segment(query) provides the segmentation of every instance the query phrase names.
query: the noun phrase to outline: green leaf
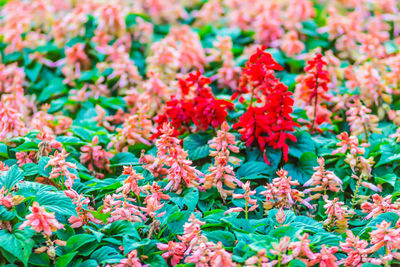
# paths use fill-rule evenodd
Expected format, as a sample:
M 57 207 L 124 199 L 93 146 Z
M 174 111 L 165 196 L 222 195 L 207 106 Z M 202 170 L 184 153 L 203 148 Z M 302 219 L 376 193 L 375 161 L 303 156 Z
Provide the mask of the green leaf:
M 49 157 L 41 157 L 39 160 L 38 167 L 39 173 L 41 176 L 48 177 L 50 176 L 50 173 L 52 169 L 49 165 L 46 169 L 45 167 L 50 159 Z
M 58 141 L 64 145 L 84 145 L 87 143 L 85 142 L 84 142 L 80 139 L 76 137 L 72 136 L 57 136 L 56 139 Z
M 26 163 L 21 167 L 24 172 L 24 176 L 31 176 L 35 175 L 39 173 L 39 169 L 37 164 L 33 163 Z
M 48 86 L 44 88 L 38 98 L 39 103 L 40 102 L 43 102 L 51 98 L 52 96 L 60 94 L 65 93 L 67 92 L 67 88 L 63 83 L 62 79 L 58 79 L 60 78 L 56 79 Z
M 311 152 L 315 153 L 315 143 L 312 138 L 310 134 L 304 131 L 300 131 L 302 132 L 298 132 L 294 133 L 295 138 L 296 137 L 297 141 L 295 142 L 290 141 L 290 140 L 287 142 L 289 147 L 289 155 L 294 156 L 292 157 L 300 158 L 303 153 L 306 152 Z
M 116 154 L 110 161 L 110 167 L 120 166 L 137 165 L 139 164 L 139 160 L 133 153 L 127 152 L 121 152 L 123 153 Z
M 38 151 L 38 144 L 34 142 L 26 142 L 13 149 L 12 150 L 16 152 L 23 152 L 34 151 Z
M 37 253 L 32 253 L 29 260 L 29 264 L 33 265 L 34 266 L 42 266 L 46 267 L 51 266 L 50 260 L 48 255 L 46 254 L 48 253 L 35 254 Z
M 375 167 L 376 167 L 390 163 L 397 160 L 400 160 L 400 146 L 398 145 L 386 144 L 380 146 L 381 157 L 379 161 L 376 165 Z
M 8 149 L 6 144 L 2 143 L 0 143 L 0 157 L 9 158 L 8 153 Z
M 206 157 L 210 154 L 210 150 L 209 146 L 208 141 L 212 139 L 212 136 L 208 134 L 202 133 L 197 133 L 188 136 L 184 138 L 184 145 L 183 145 L 185 150 L 188 151 L 189 157 L 192 160 L 196 160 L 201 159 Z
M 188 220 L 192 212 L 190 211 L 181 211 L 174 213 L 169 216 L 167 222 L 168 229 L 170 234 L 176 235 L 177 234 L 182 234 L 183 232 L 183 226 Z
M 218 243 L 220 240 L 224 246 L 227 247 L 233 247 L 235 246 L 235 242 L 236 240 L 235 235 L 228 231 L 219 230 L 216 230 L 208 232 L 204 231 L 204 235 L 208 238 L 208 240 L 215 242 L 213 243 Z
M 65 267 L 69 264 L 78 252 L 77 251 L 75 252 L 69 253 L 62 256 L 58 258 L 55 264 L 55 267 Z
M 298 259 L 293 259 L 295 260 L 292 260 L 289 262 L 288 267 L 307 267 L 307 265 L 302 261 Z
M 375 181 L 379 184 L 383 184 L 385 183 L 389 184 L 394 187 L 397 180 L 399 179 L 397 175 L 393 173 L 388 173 L 381 177 L 375 177 Z
M 0 206 L 0 221 L 9 221 L 15 218 L 16 214 L 14 210 L 9 211 L 5 206 Z
M 15 228 L 11 234 L 5 230 L 0 230 L 0 248 L 8 252 L 23 263 L 26 267 L 30 256 L 31 255 L 34 242 L 31 238 L 33 232 L 29 230 L 15 230 Z
M 24 179 L 23 171 L 16 165 L 13 165 L 7 172 L 0 177 L 0 184 L 5 187 L 6 190 L 10 190 L 18 183 Z
M 255 179 L 264 178 L 266 177 L 261 174 L 266 173 L 270 173 L 270 166 L 265 163 L 266 162 L 258 161 L 248 161 L 250 162 L 246 162 L 239 167 L 236 173 L 237 177 L 241 178 L 250 179 Z
M 65 247 L 65 251 L 69 252 L 73 252 L 78 250 L 82 247 L 92 242 L 96 242 L 96 240 L 94 236 L 89 234 L 78 234 L 72 236 L 68 239 Z
M 25 72 L 30 80 L 33 82 L 35 82 L 37 79 L 39 75 L 42 68 L 42 64 L 38 63 L 40 62 L 35 62 L 33 68 L 25 68 Z
M 197 188 L 188 188 L 183 191 L 181 195 L 177 195 L 170 198 L 171 201 L 175 203 L 181 208 L 183 208 L 183 204 L 187 206 L 188 210 L 193 211 L 194 211 L 199 200 L 199 192 Z
M 91 254 L 90 258 L 95 260 L 100 264 L 106 264 L 106 263 L 110 264 L 114 264 L 118 263 L 124 258 L 119 252 L 119 251 L 112 247 L 108 246 L 103 246 L 95 251 Z
M 302 184 L 303 184 L 308 181 L 311 177 L 313 173 L 313 167 L 318 165 L 317 164 L 317 157 L 314 153 L 310 152 L 306 152 L 301 155 L 301 156 L 297 163 L 289 163 L 285 165 L 284 164 L 284 169 L 288 171 L 290 176 L 292 176 L 293 179 L 298 181 Z
M 72 216 L 76 216 L 77 214 L 75 207 L 70 198 L 66 196 L 63 192 L 57 192 L 45 191 L 38 195 L 36 196 L 35 201 L 37 201 L 40 205 L 44 207 L 48 210 L 56 213 L 62 215 Z

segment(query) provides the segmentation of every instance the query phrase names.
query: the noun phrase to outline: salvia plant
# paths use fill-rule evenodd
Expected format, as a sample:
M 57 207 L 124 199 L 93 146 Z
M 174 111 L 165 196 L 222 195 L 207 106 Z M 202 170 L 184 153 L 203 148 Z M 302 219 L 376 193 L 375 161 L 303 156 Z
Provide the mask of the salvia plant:
M 0 0 L 0 266 L 115 267 L 161 266 L 213 267 L 396 266 L 400 263 L 400 4 L 397 0 L 101 0 Z

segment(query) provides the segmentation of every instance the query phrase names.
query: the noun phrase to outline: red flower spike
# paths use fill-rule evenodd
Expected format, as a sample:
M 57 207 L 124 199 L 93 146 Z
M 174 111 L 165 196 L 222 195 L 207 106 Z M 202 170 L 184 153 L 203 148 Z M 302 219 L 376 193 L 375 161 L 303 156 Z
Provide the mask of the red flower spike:
M 159 131 L 164 122 L 169 122 L 176 130 L 176 135 L 181 134 L 188 130 L 189 125 L 193 122 L 196 127 L 196 130 L 207 130 L 210 126 L 213 128 L 218 128 L 224 122 L 227 115 L 227 109 L 233 109 L 233 105 L 230 101 L 216 99 L 208 85 L 212 82 L 209 78 L 202 76 L 200 72 L 190 73 L 187 78 L 183 80 L 179 80 L 179 84 L 181 91 L 181 97 L 179 100 L 176 96 L 172 96 L 170 101 L 167 102 L 162 114 L 158 115 L 154 120 L 159 124 L 157 133 L 152 137 L 155 138 L 159 136 Z
M 256 143 L 262 152 L 264 152 L 264 161 L 269 164 L 269 162 L 265 154 L 265 149 L 266 145 L 270 146 L 274 149 L 282 149 L 284 161 L 287 162 L 289 148 L 286 142 L 287 138 L 295 143 L 296 137 L 289 132 L 294 132 L 294 127 L 299 125 L 293 121 L 291 116 L 293 103 L 292 94 L 284 84 L 279 81 L 274 75 L 274 70 L 282 70 L 282 67 L 273 59 L 271 55 L 258 49 L 256 53 L 252 55 L 243 70 L 240 82 L 241 86 L 240 93 L 251 93 L 251 101 L 247 111 L 240 117 L 239 122 L 233 125 L 241 135 L 241 139 L 246 142 L 247 147 Z M 253 98 L 258 103 L 264 103 L 262 107 L 254 106 Z

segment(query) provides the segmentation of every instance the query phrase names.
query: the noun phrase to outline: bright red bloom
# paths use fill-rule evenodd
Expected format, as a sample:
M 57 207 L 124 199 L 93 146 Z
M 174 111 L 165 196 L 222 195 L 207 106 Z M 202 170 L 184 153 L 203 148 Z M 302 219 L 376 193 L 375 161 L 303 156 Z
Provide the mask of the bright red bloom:
M 233 127 L 237 129 L 242 136 L 241 140 L 246 141 L 246 145 L 249 146 L 256 142 L 261 151 L 265 150 L 266 145 L 270 146 L 275 149 L 279 148 L 283 150 L 284 161 L 288 161 L 288 147 L 286 140 L 296 141 L 296 139 L 291 133 L 298 124 L 294 122 L 291 116 L 294 100 L 291 98 L 292 94 L 284 84 L 279 81 L 274 75 L 274 70 L 282 70 L 282 67 L 273 59 L 271 55 L 258 49 L 256 53 L 252 55 L 243 70 L 240 82 L 240 93 L 251 93 L 250 104 L 247 110 Z M 264 104 L 261 107 L 253 105 L 253 99 Z M 266 158 L 264 153 L 265 162 L 269 162 Z
M 163 123 L 168 122 L 177 130 L 175 135 L 181 134 L 188 130 L 191 123 L 194 123 L 196 130 L 207 130 L 208 127 L 217 128 L 224 122 L 227 115 L 227 109 L 233 108 L 233 104 L 231 102 L 224 100 L 216 99 L 208 85 L 212 82 L 209 78 L 202 76 L 200 72 L 196 73 L 191 73 L 185 80 L 179 80 L 179 84 L 181 92 L 180 98 L 176 96 L 171 96 L 171 100 L 167 102 L 162 113 L 155 118 L 155 120 L 158 124 L 158 132 L 152 137 L 154 138 L 159 136 Z
M 251 56 L 243 69 L 240 79 L 239 86 L 239 90 L 231 97 L 234 99 L 240 94 L 252 93 L 252 97 L 255 97 L 256 99 L 260 99 L 262 95 L 267 94 L 270 89 L 276 85 L 279 81 L 274 75 L 274 70 L 283 70 L 282 66 L 281 66 L 273 59 L 272 55 L 263 51 L 265 47 L 257 48 L 256 53 Z
M 307 74 L 303 81 L 305 85 L 310 91 L 309 96 L 309 100 L 311 104 L 313 99 L 320 97 L 323 99 L 329 100 L 329 97 L 324 93 L 328 91 L 328 83 L 330 82 L 329 73 L 324 67 L 328 64 L 323 59 L 323 55 L 319 53 L 314 57 L 314 59 L 307 62 L 308 64 L 304 69 Z

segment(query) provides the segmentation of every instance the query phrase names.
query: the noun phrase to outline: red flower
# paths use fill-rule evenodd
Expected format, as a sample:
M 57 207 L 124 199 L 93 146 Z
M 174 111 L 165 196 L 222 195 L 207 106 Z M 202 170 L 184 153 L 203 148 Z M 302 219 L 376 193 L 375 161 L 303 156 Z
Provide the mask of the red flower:
M 284 160 L 288 161 L 288 146 L 285 141 L 288 139 L 295 142 L 296 138 L 291 133 L 298 124 L 294 122 L 291 116 L 294 100 L 291 98 L 292 94 L 285 85 L 278 80 L 274 75 L 274 70 L 282 70 L 282 68 L 278 63 L 274 61 L 271 55 L 258 49 L 256 53 L 250 58 L 243 70 L 240 82 L 241 86 L 240 93 L 251 93 L 250 105 L 247 110 L 233 127 L 238 128 L 243 140 L 249 146 L 256 143 L 262 152 L 265 150 L 265 146 L 268 145 L 275 149 L 281 148 L 283 152 Z M 254 99 L 264 105 L 260 107 L 253 105 Z M 264 153 L 265 162 L 269 162 L 266 158 Z
M 318 53 L 313 60 L 307 61 L 308 65 L 304 69 L 308 75 L 305 78 L 304 82 L 311 91 L 309 101 L 312 102 L 312 99 L 319 96 L 324 99 L 329 100 L 329 97 L 324 93 L 328 91 L 328 84 L 330 81 L 329 72 L 323 68 L 328 64 L 323 59 L 323 55 L 320 53 Z M 318 89 L 323 89 L 321 90 Z
M 233 108 L 233 104 L 229 101 L 216 99 L 208 86 L 212 81 L 208 78 L 202 76 L 200 72 L 192 73 L 184 80 L 179 80 L 179 84 L 181 92 L 181 97 L 179 100 L 176 96 L 172 96 L 170 101 L 167 102 L 162 114 L 156 117 L 155 121 L 158 123 L 158 133 L 153 136 L 154 138 L 159 136 L 160 129 L 164 122 L 169 122 L 177 130 L 176 135 L 182 134 L 189 129 L 189 125 L 193 122 L 197 129 L 198 130 L 207 130 L 210 126 L 213 128 L 217 128 L 224 122 L 227 115 L 227 109 Z
M 266 48 L 257 48 L 256 53 L 252 55 L 246 63 L 245 67 L 242 72 L 240 79 L 239 86 L 239 90 L 231 97 L 234 99 L 240 94 L 252 93 L 252 97 L 256 98 L 258 100 L 264 95 L 273 87 L 280 81 L 274 76 L 274 70 L 283 70 L 282 66 L 281 66 L 273 59 L 272 55 L 263 51 Z

